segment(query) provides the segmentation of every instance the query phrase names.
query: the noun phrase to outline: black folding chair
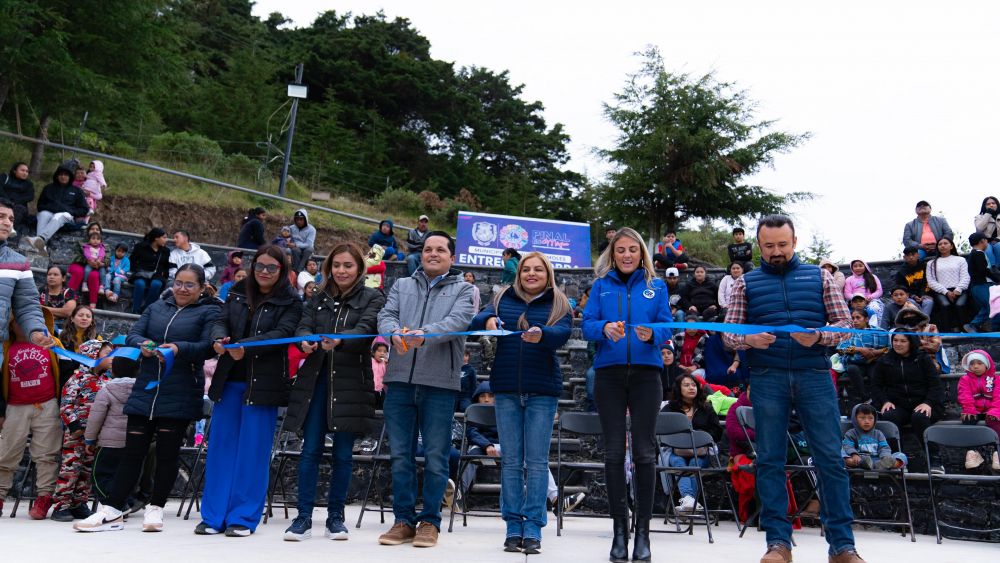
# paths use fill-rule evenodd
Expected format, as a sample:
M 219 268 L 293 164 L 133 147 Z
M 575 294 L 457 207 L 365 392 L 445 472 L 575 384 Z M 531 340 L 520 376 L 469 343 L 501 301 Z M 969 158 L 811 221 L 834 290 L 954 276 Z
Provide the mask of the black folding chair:
M 498 511 L 479 510 L 475 511 L 469 510 L 468 499 L 471 494 L 478 491 L 476 476 L 469 482 L 468 486 L 464 486 L 464 472 L 471 467 L 478 470 L 478 466 L 498 466 L 501 459 L 484 454 L 470 454 L 468 449 L 474 446 L 467 441 L 467 430 L 469 425 L 488 426 L 496 427 L 496 413 L 493 405 L 479 404 L 472 404 L 466 409 L 462 427 L 463 431 L 460 450 L 461 455 L 458 472 L 457 494 L 451 510 L 448 531 L 452 531 L 456 513 L 460 513 L 462 517 L 462 525 L 467 527 L 467 516 L 495 516 Z
M 557 454 L 556 481 L 558 489 L 557 506 L 561 507 L 565 493 L 566 482 L 575 475 L 584 472 L 603 472 L 605 468 L 603 462 L 589 462 L 566 460 L 563 455 L 562 443 L 564 431 L 581 436 L 603 436 L 603 431 L 597 414 L 585 412 L 563 412 L 559 418 L 557 428 Z M 559 510 L 557 520 L 557 535 L 561 535 L 564 517 L 564 510 Z M 605 517 L 605 515 L 589 514 L 575 514 L 574 517 Z
M 660 412 L 657 419 L 656 431 L 660 444 L 673 450 L 689 450 L 696 455 L 701 449 L 714 465 L 706 468 L 698 467 L 676 467 L 657 463 L 656 472 L 669 474 L 675 485 L 678 478 L 694 474 L 697 479 L 702 510 L 689 513 L 678 513 L 673 505 L 672 496 L 668 494 L 668 502 L 665 523 L 669 523 L 671 516 L 675 519 L 676 530 L 651 530 L 660 533 L 693 533 L 694 523 L 704 522 L 710 543 L 714 543 L 711 528 L 712 524 L 718 525 L 718 517 L 713 517 L 714 514 L 730 514 L 739 525 L 738 517 L 728 483 L 728 469 L 722 466 L 717 447 L 711 436 L 707 432 L 694 430 L 687 416 L 676 412 Z M 709 507 L 704 480 L 705 475 L 714 475 L 722 478 L 730 506 L 729 510 L 723 509 L 713 509 Z M 686 529 L 679 526 L 682 521 L 687 523 Z
M 28 461 L 15 498 L 15 501 L 11 510 L 10 518 L 14 518 L 22 499 L 27 499 L 30 508 L 37 495 L 37 490 L 35 495 L 25 495 L 25 490 L 29 483 L 36 483 L 37 468 L 34 461 L 28 452 L 30 445 L 30 437 L 29 442 L 25 447 L 25 455 L 29 456 Z
M 187 472 L 188 477 L 181 491 L 180 501 L 176 517 L 180 518 L 189 494 L 190 494 L 190 501 L 184 520 L 189 520 L 192 507 L 199 505 L 205 476 L 205 454 L 210 434 L 211 422 L 211 416 L 215 404 L 206 399 L 203 403 L 203 412 L 206 423 L 202 442 L 195 447 L 185 446 L 181 448 L 180 463 Z M 195 453 L 194 460 L 189 464 L 184 461 L 183 454 L 190 454 Z
M 357 521 L 356 528 L 360 528 L 365 512 L 380 512 L 380 522 L 384 525 L 386 512 L 391 512 L 391 508 L 386 508 L 385 499 L 380 488 L 376 484 L 377 475 L 382 468 L 388 466 L 391 462 L 391 457 L 388 451 L 387 425 L 383 424 L 375 449 L 367 461 L 371 466 L 371 470 Z M 377 498 L 378 508 L 372 508 L 368 506 L 371 498 L 373 489 Z
M 904 520 L 868 519 L 854 519 L 854 523 L 866 525 L 897 527 L 901 528 L 901 535 L 905 537 L 908 529 L 910 534 L 911 542 L 916 542 L 912 521 L 912 516 L 908 491 L 905 468 L 881 469 L 847 468 L 850 477 L 854 478 L 859 477 L 865 480 L 874 480 L 887 479 L 899 488 L 903 495 Z M 898 427 L 890 421 L 877 421 L 875 428 L 881 431 L 886 437 L 891 449 L 895 452 L 901 451 L 901 436 Z M 843 435 L 854 426 L 850 421 L 841 421 L 841 430 Z
M 924 447 L 926 459 L 930 460 L 930 447 L 932 443 L 939 448 L 991 448 L 995 451 L 1000 451 L 1000 445 L 997 434 L 988 426 L 968 425 L 933 425 L 924 431 Z M 938 502 L 935 491 L 935 482 L 947 482 L 970 486 L 999 483 L 1000 476 L 988 475 L 942 474 L 928 473 L 928 483 L 937 543 L 940 544 L 942 540 L 941 527 L 972 533 L 989 534 L 1000 532 L 1000 528 L 982 529 L 969 528 L 941 521 L 938 515 L 937 506 Z

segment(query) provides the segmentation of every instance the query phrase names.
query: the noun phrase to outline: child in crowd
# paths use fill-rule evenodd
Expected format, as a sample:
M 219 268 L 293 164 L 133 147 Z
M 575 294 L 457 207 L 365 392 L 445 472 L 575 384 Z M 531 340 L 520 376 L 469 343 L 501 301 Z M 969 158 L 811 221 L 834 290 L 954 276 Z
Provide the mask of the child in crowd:
M 71 184 L 76 187 L 82 188 L 87 178 L 87 170 L 83 169 L 81 166 L 77 166 L 74 172 L 74 178 Z
M 894 327 L 895 319 L 898 314 L 910 299 L 910 294 L 906 287 L 898 286 L 891 289 L 891 302 L 884 306 L 882 317 L 878 326 L 886 331 Z
M 59 417 L 59 395 L 63 384 L 55 354 L 31 342 L 12 317 L 9 327 L 10 340 L 3 342 L 3 362 L 0 383 L 0 420 L 4 421 L 0 439 L 0 512 L 22 457 L 30 433 L 31 439 L 29 451 L 36 468 L 35 477 L 36 500 L 29 511 L 29 517 L 37 520 L 44 519 L 52 505 L 52 498 L 59 468 L 59 450 L 61 443 L 61 425 Z M 52 315 L 45 311 L 46 324 L 51 334 L 53 330 Z M 56 346 L 62 346 L 57 340 Z
M 128 280 L 129 273 L 131 268 L 130 261 L 127 255 L 128 247 L 123 243 L 118 243 L 115 247 L 114 254 L 108 261 L 107 271 L 105 277 L 105 297 L 112 303 L 117 303 L 120 297 L 122 284 Z
M 847 339 L 838 344 L 837 349 L 840 353 L 849 379 L 848 395 L 852 405 L 870 400 L 867 389 L 872 379 L 877 360 L 888 351 L 889 341 L 889 333 L 877 327 L 871 327 L 869 323 L 869 314 L 867 308 L 859 308 L 851 310 L 851 316 L 853 328 L 863 331 L 851 334 Z
M 876 469 L 898 469 L 906 466 L 908 460 L 905 454 L 901 452 L 893 453 L 883 432 L 876 428 L 876 409 L 869 404 L 858 404 L 853 409 L 851 418 L 853 425 L 844 435 L 842 443 L 842 455 L 845 461 L 845 465 L 850 468 Z
M 377 395 L 377 399 L 380 408 L 384 398 L 386 389 L 383 382 L 387 367 L 389 352 L 388 343 L 380 336 L 373 341 L 372 350 L 372 369 L 373 373 L 374 389 Z
M 103 162 L 96 160 L 90 163 L 84 183 L 80 186 L 83 190 L 89 211 L 88 216 L 94 214 L 97 209 L 97 201 L 101 200 L 103 196 L 103 190 L 108 187 L 103 174 L 104 167 Z
M 661 386 L 663 394 L 661 402 L 669 400 L 671 392 L 674 382 L 678 375 L 679 371 L 676 361 L 675 349 L 672 342 L 667 342 L 660 347 L 663 366 L 660 374 L 661 382 Z
M 464 362 L 461 368 L 461 377 L 460 382 L 461 388 L 458 398 L 457 396 L 456 412 L 464 412 L 468 406 L 475 401 L 474 394 L 478 389 L 478 378 L 476 370 L 470 363 L 470 355 L 468 349 L 464 353 Z
M 100 232 L 96 230 L 89 234 L 85 243 L 81 243 L 80 250 L 84 265 L 81 282 L 86 281 L 88 285 L 88 292 L 90 299 L 90 308 L 97 308 L 98 296 L 104 293 L 105 287 L 101 286 L 107 278 L 110 265 L 110 260 Z M 91 287 L 91 282 L 97 280 L 97 288 Z M 97 276 L 91 276 L 92 272 L 97 272 Z M 74 287 L 76 291 L 80 286 Z
M 820 267 L 828 271 L 833 278 L 834 284 L 839 292 L 843 293 L 846 283 L 846 279 L 843 273 L 838 269 L 840 267 L 827 258 L 823 258 L 820 262 Z
M 291 229 L 287 226 L 281 228 L 280 234 L 271 241 L 271 244 L 283 249 L 287 253 L 291 253 L 291 249 L 294 244 L 292 241 Z
M 307 301 L 313 297 L 316 293 L 317 289 L 317 285 L 315 281 L 308 281 L 303 289 L 302 298 L 303 301 Z
M 89 517 L 92 513 L 87 506 L 90 490 L 90 479 L 93 462 L 93 454 L 87 452 L 84 436 L 92 404 L 107 379 L 98 368 L 89 368 L 81 365 L 68 380 L 63 389 L 60 404 L 60 413 L 66 429 L 63 436 L 62 457 L 54 498 L 56 507 L 51 519 L 62 522 L 68 522 Z M 78 353 L 93 359 L 98 358 L 103 342 L 99 340 L 88 340 L 79 346 Z
M 369 252 L 366 256 L 365 263 L 367 268 L 365 284 L 367 287 L 383 289 L 386 266 L 383 260 L 385 249 L 380 245 L 376 244 L 371 247 Z
M 676 362 L 681 373 L 688 374 L 693 373 L 701 367 L 704 350 L 708 339 L 708 335 L 705 331 L 694 329 L 687 329 L 678 332 L 673 338 L 673 346 L 676 353 Z M 697 316 L 690 316 L 686 318 L 691 322 L 698 321 Z
M 100 503 L 105 503 L 113 481 L 117 467 L 121 462 L 126 440 L 127 415 L 122 412 L 131 393 L 138 370 L 138 362 L 123 356 L 117 356 L 112 359 L 110 379 L 97 393 L 91 406 L 84 434 L 85 452 L 93 458 L 93 489 Z
M 227 255 L 228 262 L 221 275 L 219 282 L 221 285 L 231 281 L 235 281 L 236 272 L 242 269 L 243 252 L 240 250 L 232 250 Z
M 727 252 L 731 263 L 739 263 L 742 267 L 744 271 L 750 271 L 753 267 L 753 247 L 751 243 L 745 241 L 745 234 L 744 229 L 740 227 L 735 227 L 732 232 L 733 243 L 727 245 Z
M 984 419 L 987 426 L 1000 434 L 1000 392 L 997 388 L 997 376 L 994 362 L 989 354 L 983 350 L 977 349 L 969 352 L 962 358 L 962 366 L 967 372 L 959 379 L 957 394 L 963 424 L 974 424 Z M 965 468 L 972 469 L 977 468 L 985 462 L 982 456 L 977 450 L 968 450 L 966 457 Z M 1000 457 L 995 450 L 992 456 L 992 469 L 1000 472 Z
M 843 292 L 846 300 L 850 300 L 859 293 L 867 299 L 872 310 L 870 321 L 872 325 L 878 326 L 882 317 L 883 307 L 880 299 L 883 293 L 880 280 L 873 274 L 868 266 L 864 261 L 857 259 L 851 262 L 852 275 L 846 278 Z
M 222 284 L 218 293 L 218 297 L 221 301 L 225 302 L 227 298 L 230 288 L 237 283 L 244 280 L 248 277 L 247 271 L 243 269 L 237 270 L 233 279 Z

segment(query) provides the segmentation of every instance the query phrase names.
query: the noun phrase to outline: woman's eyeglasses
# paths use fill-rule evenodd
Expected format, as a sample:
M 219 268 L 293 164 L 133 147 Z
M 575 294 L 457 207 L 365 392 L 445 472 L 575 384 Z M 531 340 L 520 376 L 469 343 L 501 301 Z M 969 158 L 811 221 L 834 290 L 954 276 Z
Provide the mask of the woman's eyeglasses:
M 264 264 L 259 262 L 254 264 L 254 270 L 257 272 L 265 272 L 271 274 L 276 273 L 280 270 L 280 265 L 276 264 Z
M 189 291 L 196 289 L 198 286 L 198 284 L 194 282 L 188 282 L 174 281 L 173 286 L 176 289 L 180 289 L 182 288 Z

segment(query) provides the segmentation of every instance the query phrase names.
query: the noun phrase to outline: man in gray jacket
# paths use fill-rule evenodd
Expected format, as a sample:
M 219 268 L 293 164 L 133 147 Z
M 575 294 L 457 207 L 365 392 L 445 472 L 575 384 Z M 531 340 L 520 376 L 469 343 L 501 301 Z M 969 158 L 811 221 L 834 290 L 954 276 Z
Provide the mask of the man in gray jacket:
M 455 258 L 455 243 L 447 233 L 435 231 L 427 234 L 421 254 L 421 267 L 412 276 L 395 281 L 378 318 L 380 334 L 392 333 L 392 350 L 384 379 L 387 389 L 384 405 L 385 421 L 391 449 L 394 525 L 378 539 L 382 545 L 397 545 L 411 541 L 415 547 L 431 547 L 436 544 L 441 522 L 440 508 L 449 476 L 448 466 L 455 401 L 459 391 L 465 336 L 438 336 L 424 339 L 423 335 L 466 331 L 474 315 L 472 300 L 473 287 L 462 280 L 462 273 L 452 268 Z M 417 486 L 416 453 L 418 433 L 422 440 L 425 460 L 422 513 L 415 512 Z
M 914 220 L 906 224 L 904 228 L 903 243 L 904 248 L 914 246 L 919 247 L 919 259 L 937 255 L 936 245 L 943 237 L 953 240 L 954 236 L 952 230 L 944 217 L 931 215 L 931 205 L 926 201 L 918 201 L 915 209 L 917 216 Z

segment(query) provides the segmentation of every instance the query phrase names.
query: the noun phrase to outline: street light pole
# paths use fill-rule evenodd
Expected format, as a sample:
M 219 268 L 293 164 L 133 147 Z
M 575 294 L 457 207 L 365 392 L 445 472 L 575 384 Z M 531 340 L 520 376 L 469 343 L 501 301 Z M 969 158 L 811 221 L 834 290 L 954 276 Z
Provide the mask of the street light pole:
M 306 97 L 305 88 L 301 87 L 304 68 L 304 64 L 300 63 L 296 66 L 295 79 L 295 83 L 288 85 L 288 93 L 290 97 L 293 97 L 287 141 L 283 162 L 282 172 L 280 178 L 278 192 L 278 196 L 285 196 L 285 191 L 293 139 L 294 134 L 299 100 Z

